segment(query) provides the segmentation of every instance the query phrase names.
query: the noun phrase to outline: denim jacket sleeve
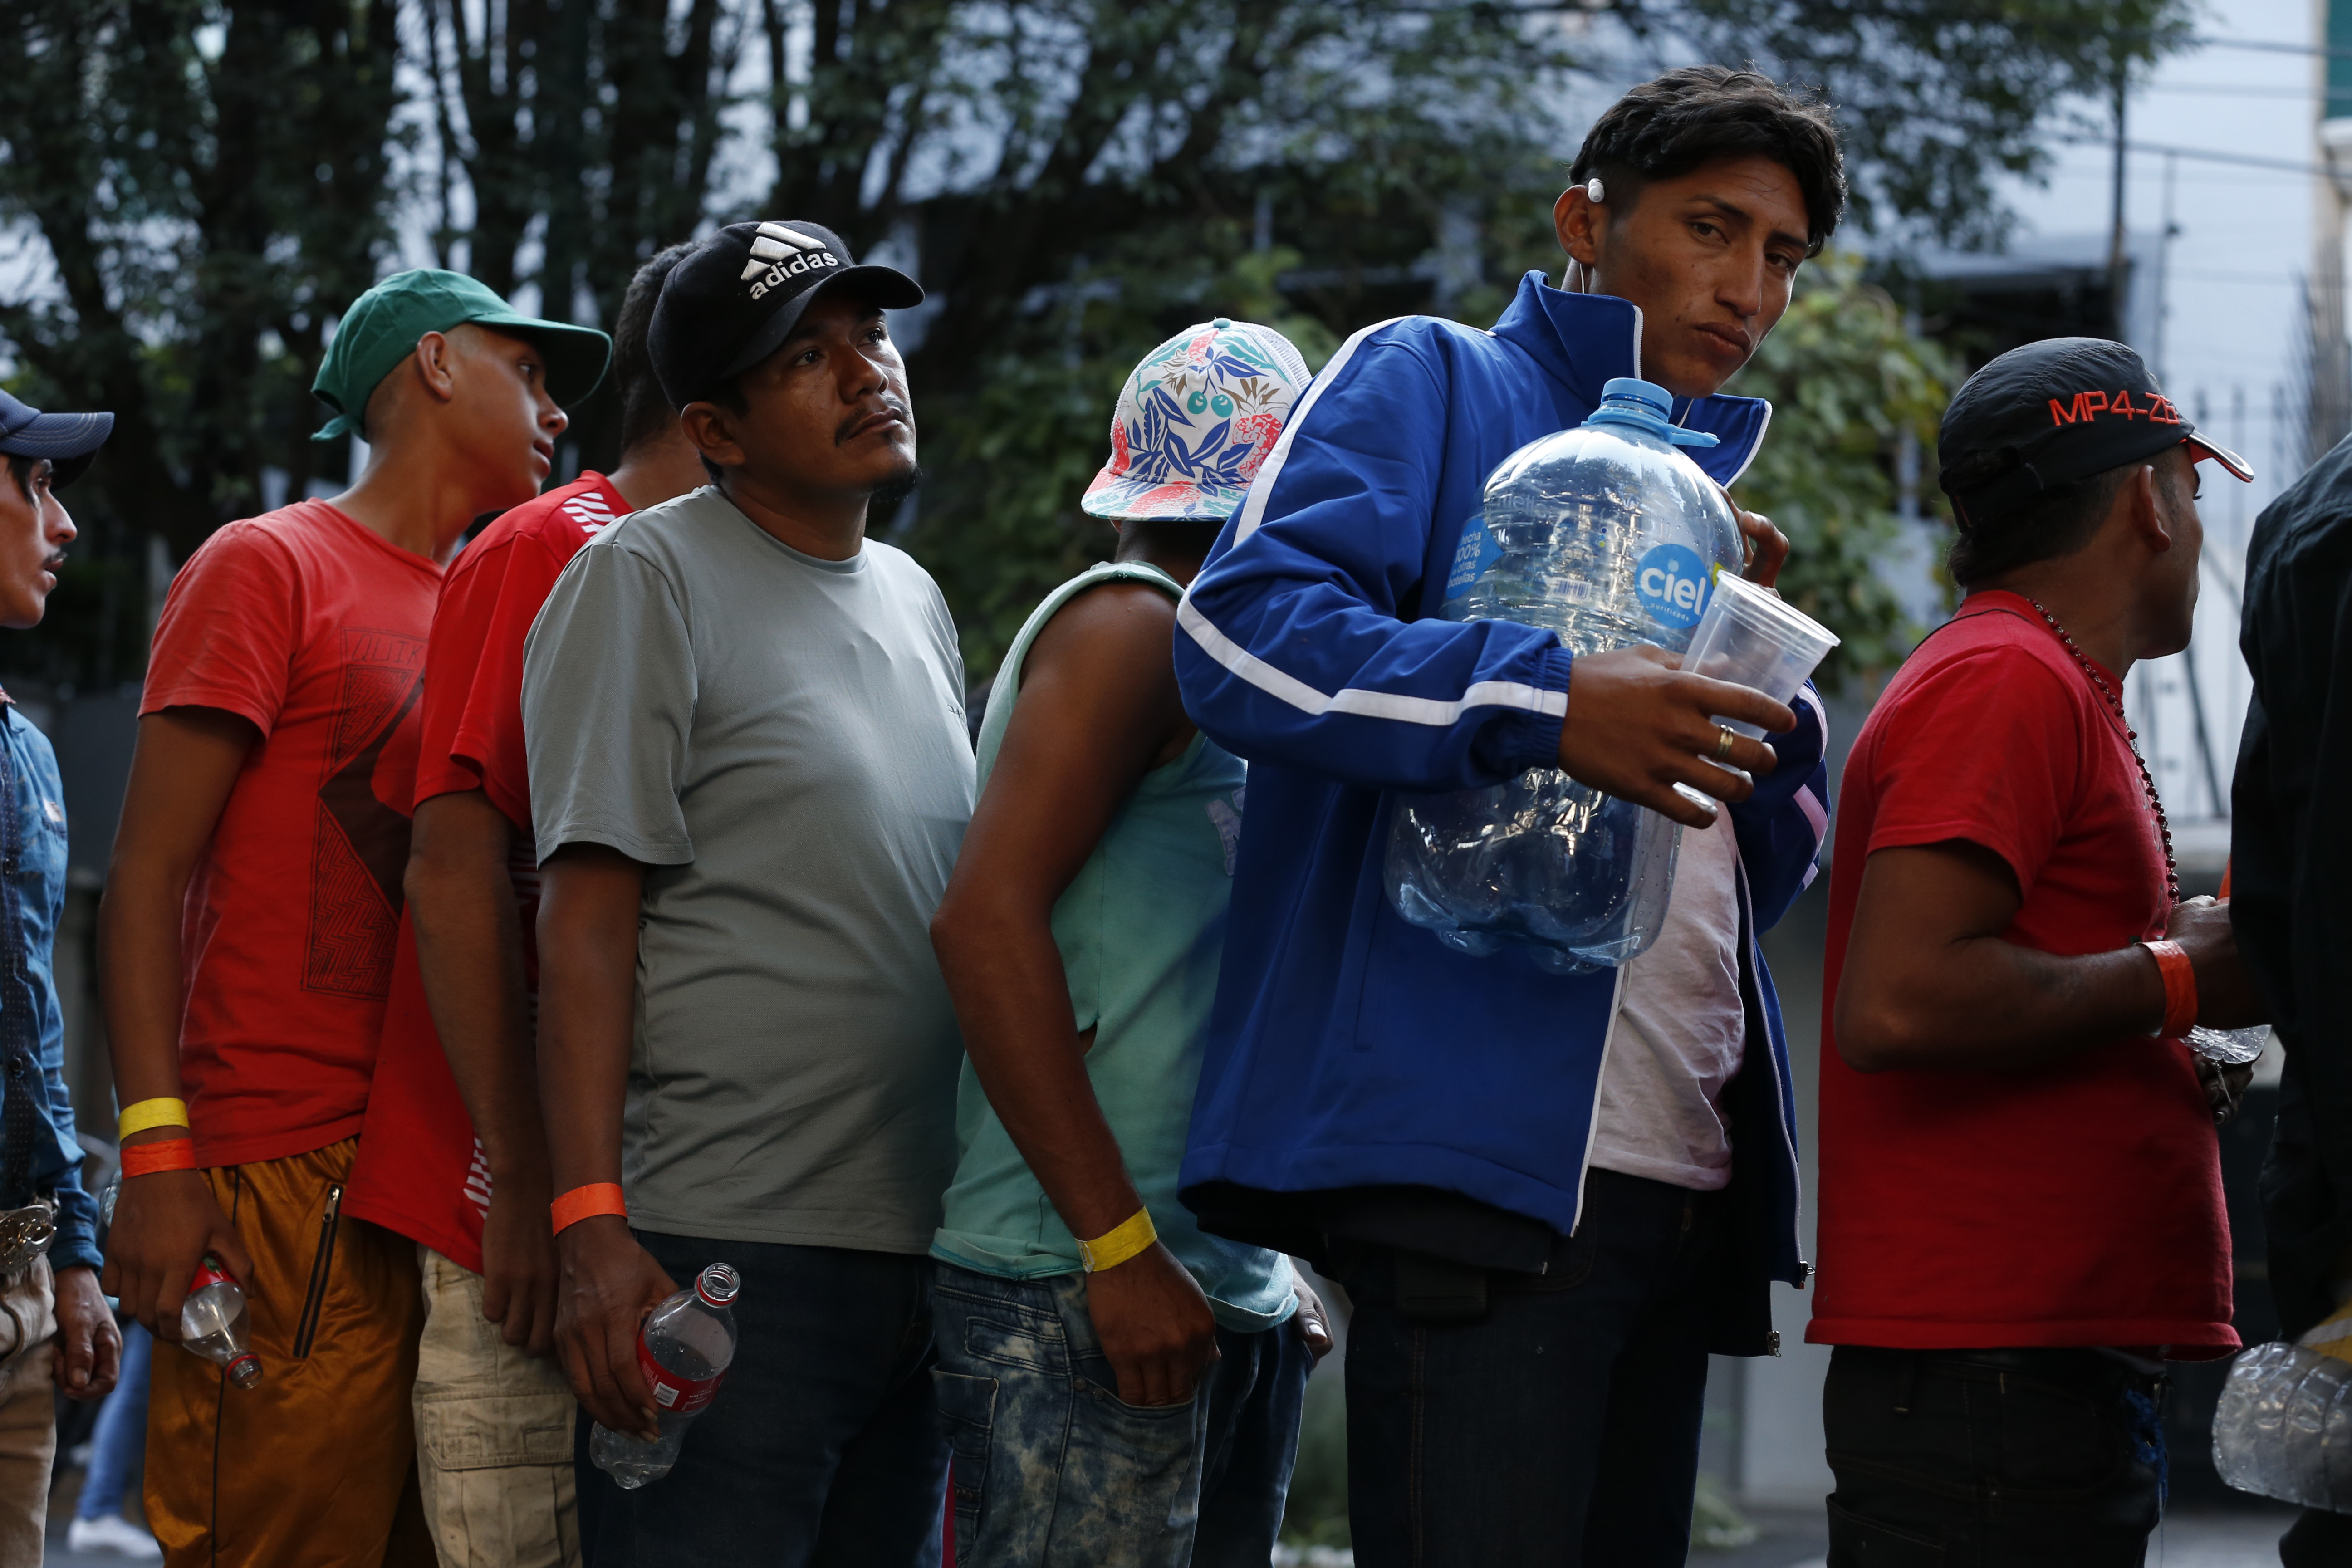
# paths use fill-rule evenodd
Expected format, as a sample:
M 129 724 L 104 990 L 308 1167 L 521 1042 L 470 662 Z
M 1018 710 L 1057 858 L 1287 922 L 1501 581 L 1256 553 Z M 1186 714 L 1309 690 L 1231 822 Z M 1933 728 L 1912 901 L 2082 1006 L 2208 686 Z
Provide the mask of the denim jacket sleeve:
M 51 1194 L 59 1207 L 50 1255 L 52 1268 L 99 1267 L 96 1200 L 83 1187 L 79 1173 L 84 1153 L 76 1135 L 75 1114 L 63 1076 L 63 1018 L 54 978 L 54 944 L 64 910 L 68 869 L 62 784 L 49 741 L 12 706 L 0 707 L 0 724 L 5 725 L 9 858 L 0 873 L 7 879 L 6 928 L 0 940 L 22 984 L 12 988 L 6 1005 L 27 1009 L 31 1051 L 21 1067 L 14 1060 L 0 1062 L 0 1099 L 21 1092 L 34 1097 L 33 1148 L 26 1164 L 31 1192 Z M 8 1031 L 0 1029 L 0 1054 L 6 1053 Z M 0 1147 L 0 1169 L 5 1169 L 7 1151 Z

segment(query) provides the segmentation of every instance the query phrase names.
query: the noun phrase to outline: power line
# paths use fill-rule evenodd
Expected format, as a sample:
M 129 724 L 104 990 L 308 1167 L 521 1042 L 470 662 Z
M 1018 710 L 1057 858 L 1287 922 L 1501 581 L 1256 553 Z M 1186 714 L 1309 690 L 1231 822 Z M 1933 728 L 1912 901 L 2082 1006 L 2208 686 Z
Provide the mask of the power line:
M 2336 172 L 2316 163 L 2226 152 L 2129 141 L 2123 144 L 2128 153 L 2175 156 L 2187 159 L 2240 166 L 2263 168 L 2315 177 L 2328 177 Z M 2052 140 L 2065 143 L 2111 148 L 2116 144 L 2109 136 L 2060 132 L 2052 135 Z
M 2242 84 L 2168 81 L 2158 79 L 2144 83 L 2139 90 L 2149 93 L 2167 93 L 2264 99 L 2308 99 L 2335 96 L 2326 91 L 2307 88 L 2251 83 Z
M 2306 44 L 2278 40 L 2242 39 L 2208 36 L 2194 36 L 2189 41 L 2191 47 L 2237 48 L 2255 51 L 2292 54 L 2336 58 L 2352 58 L 2352 47 Z
M 2275 274 L 2240 270 L 2207 268 L 2181 268 L 2174 274 L 2182 279 L 2194 281 L 2251 286 L 2273 286 L 2292 287 L 2300 281 L 2294 274 L 2282 273 Z

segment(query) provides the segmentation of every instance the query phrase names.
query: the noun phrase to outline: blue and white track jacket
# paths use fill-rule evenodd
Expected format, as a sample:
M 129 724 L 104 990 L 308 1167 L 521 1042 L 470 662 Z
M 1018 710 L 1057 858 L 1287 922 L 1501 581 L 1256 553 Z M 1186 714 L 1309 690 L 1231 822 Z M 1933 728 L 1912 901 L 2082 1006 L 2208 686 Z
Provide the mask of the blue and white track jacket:
M 1175 661 L 1187 710 L 1209 735 L 1252 763 L 1223 963 L 1181 1181 L 1286 1192 L 1406 1184 L 1450 1190 L 1570 1232 L 1575 1226 L 1622 970 L 1559 977 L 1511 955 L 1482 959 L 1450 951 L 1388 907 L 1381 872 L 1391 793 L 1484 787 L 1557 758 L 1571 658 L 1553 633 L 1507 622 L 1436 619 L 1447 571 L 1493 468 L 1525 443 L 1579 424 L 1597 406 L 1605 380 L 1638 374 L 1641 312 L 1624 300 L 1561 292 L 1531 272 L 1491 332 L 1427 317 L 1397 319 L 1355 334 L 1315 381 L 1180 607 Z M 1772 738 L 1780 765 L 1733 814 L 1738 846 L 1748 1054 L 1727 1095 L 1750 1275 L 1801 1283 L 1794 1111 L 1778 1002 L 1756 942 L 1811 880 L 1828 816 L 1822 708 L 1808 689 L 1795 732 Z M 1758 399 L 1676 400 L 1675 419 L 1723 438 L 1690 454 L 1718 481 L 1735 479 L 1759 447 L 1771 410 Z

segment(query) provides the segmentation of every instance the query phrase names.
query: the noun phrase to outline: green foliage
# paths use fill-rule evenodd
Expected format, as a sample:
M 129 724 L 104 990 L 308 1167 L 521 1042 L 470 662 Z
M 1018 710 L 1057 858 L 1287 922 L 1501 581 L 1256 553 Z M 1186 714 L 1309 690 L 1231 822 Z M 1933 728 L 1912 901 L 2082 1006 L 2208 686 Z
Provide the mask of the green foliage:
M 24 395 L 44 405 L 114 410 L 118 426 L 105 457 L 72 498 L 142 524 L 117 553 L 143 556 L 143 533 L 159 532 L 183 555 L 226 517 L 254 510 L 263 465 L 286 469 L 297 489 L 319 459 L 341 464 L 341 450 L 309 446 L 319 411 L 307 391 L 332 314 L 372 280 L 388 224 L 389 168 L 404 140 L 391 125 L 397 92 L 394 0 L 359 0 L 336 5 L 215 6 L 196 0 L 29 0 L 10 9 L 0 66 L 0 222 L 38 233 L 51 267 L 42 287 L 0 303 L 0 331 L 19 362 Z
M 2106 103 L 2119 79 L 2142 74 L 2158 59 L 2186 46 L 2197 8 L 2186 0 L 1610 0 L 1611 11 L 1658 44 L 1688 39 L 1702 58 L 1732 63 L 1757 62 L 1784 81 L 1817 86 L 1837 105 L 1856 205 L 1880 227 L 1913 223 L 1948 242 L 1984 243 L 2005 233 L 2011 217 L 1992 189 L 2002 175 L 2039 175 L 2050 163 L 2045 121 L 2069 97 Z
M 1775 412 L 1763 447 L 1734 493 L 1744 507 L 1768 514 L 1791 541 L 1791 554 L 1779 584 L 1782 595 L 1843 639 L 1816 677 L 1825 690 L 1869 681 L 1899 663 L 1919 638 L 1877 566 L 1906 524 L 1897 517 L 1898 479 L 1906 443 L 1915 458 L 1923 515 L 1941 518 L 1942 497 L 1933 483 L 1937 427 L 1961 369 L 1946 349 L 1909 327 L 1893 299 L 1863 280 L 1856 259 L 1832 253 L 1808 266 L 1790 308 L 1727 392 L 1770 399 Z
M 1314 362 L 1367 321 L 1422 310 L 1491 322 L 1524 267 L 1555 265 L 1547 209 L 1583 126 L 1559 118 L 1574 78 L 1614 76 L 1612 17 L 1654 58 L 1754 60 L 1835 97 L 1860 200 L 1876 218 L 1979 239 L 2002 226 L 1992 181 L 2039 166 L 2038 132 L 2063 94 L 2093 90 L 2181 43 L 2185 0 L 1591 0 L 1575 6 L 1490 0 L 20 0 L 0 35 L 0 226 L 23 261 L 0 296 L 0 336 L 20 392 L 41 405 L 114 410 L 119 434 L 74 499 L 91 587 L 58 608 L 114 620 L 10 641 L 89 682 L 131 675 L 112 651 L 137 645 L 148 535 L 180 560 L 219 522 L 259 510 L 278 473 L 290 496 L 342 479 L 344 449 L 307 441 L 319 417 L 307 386 L 337 312 L 383 270 L 423 255 L 539 297 L 545 314 L 607 321 L 638 259 L 708 224 L 758 215 L 808 217 L 914 268 L 941 302 L 911 363 L 930 476 L 909 541 L 943 581 L 982 673 L 1034 596 L 1109 544 L 1076 510 L 1125 369 L 1157 341 L 1220 312 L 1285 327 Z M 613 398 L 601 395 L 575 413 L 566 458 L 607 467 L 616 458 Z M 1867 563 L 1865 513 L 1827 509 L 1822 520 L 1815 572 Z M 1825 600 L 1869 596 L 1864 574 L 1819 580 Z
M 940 580 L 961 626 L 972 678 L 988 675 L 1028 610 L 1057 581 L 1111 551 L 1113 531 L 1077 510 L 1086 483 L 1108 453 L 1108 427 L 1120 384 L 1143 353 L 1189 325 L 1220 315 L 1276 326 L 1318 367 L 1349 330 L 1475 288 L 1480 223 L 1496 211 L 1550 200 L 1549 179 L 1531 150 L 1559 136 L 1540 100 L 1571 63 L 1555 36 L 1475 4 L 1402 7 L 1377 0 L 1111 5 L 1066 2 L 964 14 L 958 112 L 1006 127 L 987 174 L 909 212 L 928 279 L 952 279 L 949 300 L 909 360 L 929 474 L 909 546 Z M 1460 236 L 1454 278 L 1439 266 L 1432 241 L 1450 223 Z M 1043 91 L 1056 53 L 1076 97 Z
M 1239 250 L 1231 234 L 1207 237 L 1232 256 L 1220 266 L 1205 249 L 1173 264 L 1107 267 L 1078 277 L 1056 308 L 1013 345 L 989 357 L 971 391 L 918 397 L 928 472 L 919 522 L 905 542 L 937 577 L 956 612 L 971 679 L 990 675 L 1031 609 L 1052 587 L 1113 552 L 1113 526 L 1079 510 L 1082 491 L 1109 455 L 1108 426 L 1121 384 L 1142 354 L 1181 328 L 1221 314 L 1271 325 L 1290 338 L 1314 369 L 1329 358 L 1339 340 L 1320 321 L 1293 311 L 1274 288 L 1274 279 L 1298 259 L 1289 249 Z

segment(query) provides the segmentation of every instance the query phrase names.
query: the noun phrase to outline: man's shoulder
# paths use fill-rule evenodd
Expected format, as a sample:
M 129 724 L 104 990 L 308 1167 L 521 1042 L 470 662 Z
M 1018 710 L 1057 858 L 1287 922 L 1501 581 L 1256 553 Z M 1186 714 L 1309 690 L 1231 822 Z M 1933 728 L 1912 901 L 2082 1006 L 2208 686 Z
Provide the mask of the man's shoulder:
M 340 514 L 324 500 L 308 500 L 223 524 L 205 539 L 188 562 L 213 567 L 230 562 L 259 561 L 288 565 L 299 560 L 334 528 Z
M 182 568 L 180 577 L 212 591 L 224 583 L 250 582 L 258 592 L 318 592 L 332 599 L 351 595 L 362 603 L 378 601 L 406 607 L 399 613 L 415 613 L 420 602 L 426 615 L 446 577 L 441 567 L 427 558 L 399 547 L 324 499 L 310 499 L 223 525 L 204 541 Z
M 1902 666 L 1872 710 L 1856 739 L 1856 752 L 1870 753 L 1889 731 L 1919 725 L 1971 727 L 1996 703 L 2015 710 L 2021 704 L 2065 710 L 2079 720 L 2092 689 L 2057 638 L 2032 612 L 1997 602 L 1979 604 L 1972 599 L 1949 621 L 1931 632 Z
M 1951 619 L 1929 634 L 1906 662 L 1887 692 L 1890 697 L 1925 679 L 1964 665 L 1974 674 L 1989 676 L 2013 671 L 2043 670 L 2063 677 L 2075 668 L 2069 655 L 2048 627 L 2027 607 L 1970 598 Z
M 882 573 L 893 587 L 902 587 L 929 595 L 940 595 L 935 581 L 925 568 L 906 550 L 885 542 L 868 538 L 861 545 L 870 560 L 870 569 Z
M 1352 363 L 1369 368 L 1411 362 L 1419 364 L 1442 382 L 1455 366 L 1471 362 L 1511 370 L 1524 364 L 1531 372 L 1536 367 L 1524 353 L 1493 331 L 1431 314 L 1393 317 L 1354 333 L 1318 376 L 1318 380 L 1337 374 Z
M 869 570 L 877 572 L 891 597 L 913 607 L 927 621 L 933 636 L 948 649 L 954 652 L 958 645 L 958 632 L 942 592 L 928 570 L 906 551 L 889 543 L 868 539 L 863 546 L 870 561 Z
M 2345 563 L 2352 556 L 2352 438 L 2347 438 L 2296 479 L 2259 515 L 2247 546 L 2246 574 L 2251 622 L 2260 619 L 2264 600 L 2293 600 L 2302 589 L 2314 589 L 2332 599 Z
M 10 700 L 6 705 L 10 734 L 37 765 L 44 763 L 51 773 L 56 772 L 55 748 L 44 731 L 33 722 Z
M 628 512 L 625 504 L 603 476 L 591 470 L 570 483 L 550 490 L 503 513 L 468 545 L 459 563 L 478 553 L 486 555 L 516 542 L 526 540 L 550 547 L 562 559 Z
M 1392 318 L 1362 330 L 1358 335 L 1368 342 L 1402 345 L 1432 352 L 1450 352 L 1465 347 L 1479 353 L 1503 343 L 1494 331 L 1449 318 L 1427 314 L 1414 314 Z
M 1098 563 L 1055 588 L 1034 606 L 1013 640 L 1016 647 L 1043 637 L 1048 625 L 1055 626 L 1059 637 L 1115 645 L 1139 635 L 1168 651 L 1169 630 L 1175 625 L 1179 590 L 1172 593 L 1166 576 L 1150 569 L 1136 570 L 1133 563 Z
M 712 487 L 707 486 L 646 508 L 620 515 L 583 540 L 577 553 L 609 564 L 621 557 L 638 562 L 674 582 L 683 581 L 685 566 L 709 555 L 713 540 L 712 524 L 740 513 Z
M 1466 408 L 1475 416 L 1538 395 L 1549 401 L 1542 371 L 1525 351 L 1490 331 L 1440 317 L 1419 315 L 1394 318 L 1363 329 L 1348 339 L 1317 374 L 1289 425 L 1305 440 L 1328 435 L 1348 447 L 1362 441 L 1364 429 L 1383 432 L 1384 449 L 1424 447 L 1445 425 L 1445 410 Z

